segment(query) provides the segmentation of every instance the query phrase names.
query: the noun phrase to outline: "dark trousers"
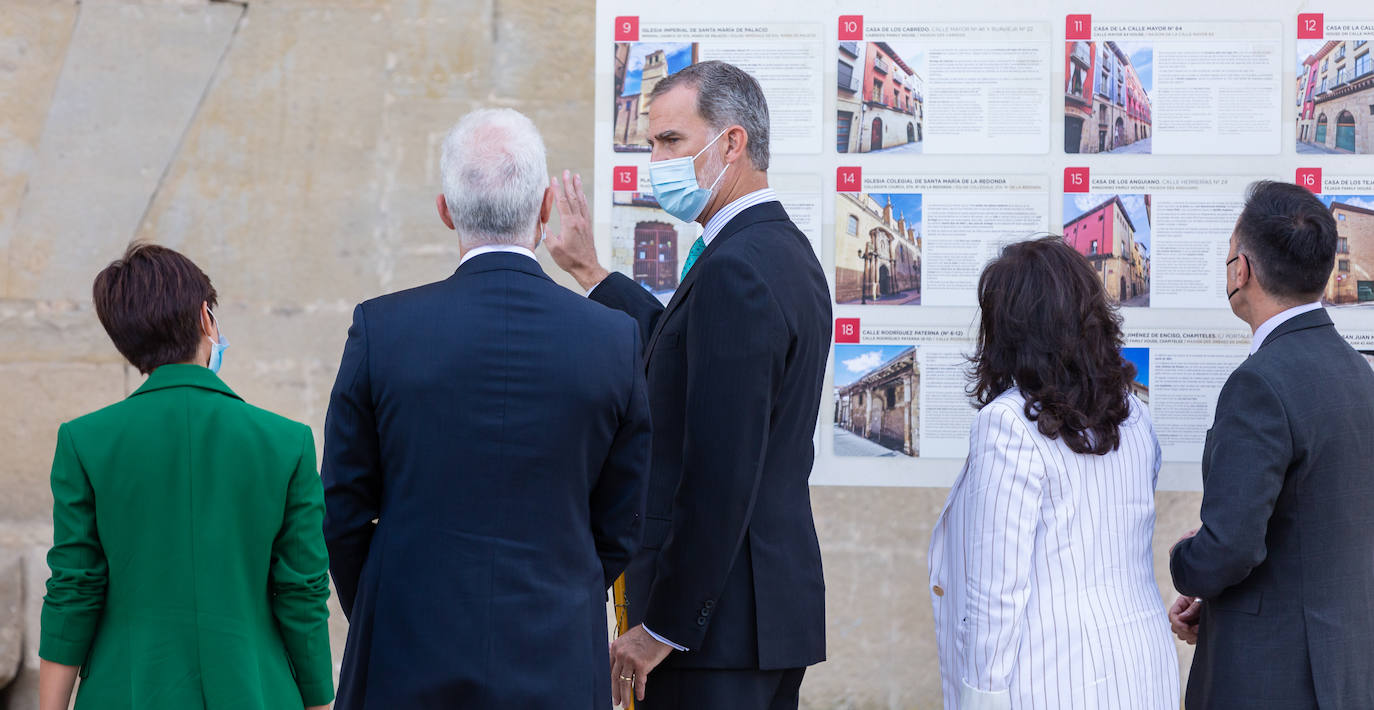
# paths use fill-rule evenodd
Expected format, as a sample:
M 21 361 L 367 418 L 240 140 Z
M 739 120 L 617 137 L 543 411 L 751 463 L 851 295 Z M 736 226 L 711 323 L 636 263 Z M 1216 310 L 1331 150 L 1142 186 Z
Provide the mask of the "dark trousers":
M 644 701 L 636 703 L 636 710 L 797 710 L 799 703 L 799 690 L 806 668 L 766 671 L 752 670 L 690 669 L 662 668 L 652 671 L 647 682 Z

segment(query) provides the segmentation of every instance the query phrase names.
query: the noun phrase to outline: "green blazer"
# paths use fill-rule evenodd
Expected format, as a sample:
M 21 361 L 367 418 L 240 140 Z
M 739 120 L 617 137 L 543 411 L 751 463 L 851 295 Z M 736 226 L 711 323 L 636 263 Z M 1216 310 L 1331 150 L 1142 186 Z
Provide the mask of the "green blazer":
M 334 698 L 328 628 L 328 560 L 322 533 L 324 505 L 310 428 L 246 404 L 207 368 L 193 365 L 166 365 L 157 369 L 128 399 L 60 426 L 52 473 L 54 543 L 47 557 L 51 572 L 41 616 L 40 657 L 57 663 L 82 666 L 76 708 L 108 710 L 280 709 L 325 704 Z

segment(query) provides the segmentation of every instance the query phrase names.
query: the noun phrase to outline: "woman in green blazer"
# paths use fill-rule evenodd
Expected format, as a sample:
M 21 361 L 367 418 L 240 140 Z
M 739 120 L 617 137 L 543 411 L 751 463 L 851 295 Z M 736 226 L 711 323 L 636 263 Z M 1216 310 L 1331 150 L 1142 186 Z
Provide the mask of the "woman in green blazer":
M 246 404 L 216 374 L 225 344 L 211 311 L 217 296 L 206 275 L 183 255 L 162 247 L 137 243 L 96 278 L 93 292 L 97 314 L 120 352 L 149 377 L 128 399 L 60 426 L 52 474 L 54 543 L 47 557 L 51 572 L 41 616 L 40 709 L 66 709 L 79 671 L 78 710 L 294 709 L 325 706 L 334 698 L 328 627 L 328 562 L 322 533 L 323 501 L 310 428 Z

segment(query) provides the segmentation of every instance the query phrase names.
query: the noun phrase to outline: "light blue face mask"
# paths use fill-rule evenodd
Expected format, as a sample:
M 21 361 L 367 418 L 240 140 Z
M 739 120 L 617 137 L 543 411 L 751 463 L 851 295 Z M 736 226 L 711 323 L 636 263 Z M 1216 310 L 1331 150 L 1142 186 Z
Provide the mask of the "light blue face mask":
M 218 322 L 212 311 L 207 311 L 215 322 L 217 330 L 219 334 L 218 342 L 212 341 L 212 347 L 208 365 L 208 369 L 217 374 L 222 366 L 223 354 L 224 350 L 229 346 L 229 342 L 219 330 Z
M 649 162 L 650 180 L 655 197 L 663 211 L 685 222 L 692 222 L 698 217 L 710 198 L 715 187 L 728 169 L 728 164 L 708 189 L 700 187 L 695 173 L 695 159 L 711 147 L 728 129 L 722 131 L 694 156 Z

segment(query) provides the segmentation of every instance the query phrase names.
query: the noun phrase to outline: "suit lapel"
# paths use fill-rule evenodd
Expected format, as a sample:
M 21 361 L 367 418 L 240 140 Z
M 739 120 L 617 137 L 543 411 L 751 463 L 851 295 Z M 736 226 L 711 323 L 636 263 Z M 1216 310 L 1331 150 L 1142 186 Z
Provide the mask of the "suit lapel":
M 745 227 L 761 222 L 789 218 L 779 202 L 771 201 L 753 206 L 743 211 L 729 222 L 702 252 L 675 292 L 659 318 L 651 334 L 646 351 L 645 364 L 647 365 L 663 329 L 669 318 L 685 300 L 701 271 L 701 265 L 724 243 Z

